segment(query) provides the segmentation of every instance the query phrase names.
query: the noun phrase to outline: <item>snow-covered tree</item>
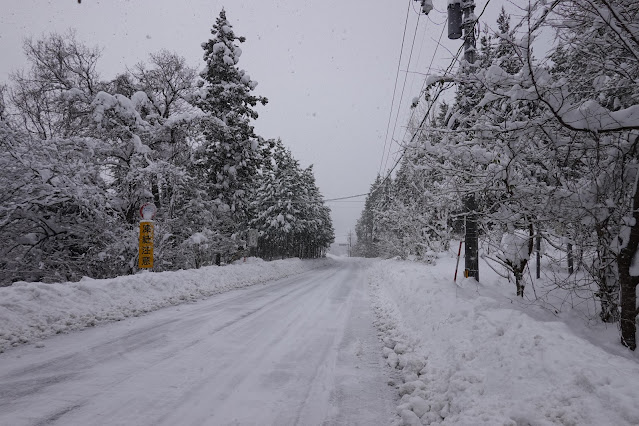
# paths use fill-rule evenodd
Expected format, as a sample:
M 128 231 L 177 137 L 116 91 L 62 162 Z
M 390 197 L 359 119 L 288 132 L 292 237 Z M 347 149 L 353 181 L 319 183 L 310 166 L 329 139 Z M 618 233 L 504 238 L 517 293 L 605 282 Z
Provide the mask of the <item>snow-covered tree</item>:
M 147 190 L 152 194 L 152 200 L 158 208 L 156 219 L 156 269 L 210 265 L 214 263 L 218 253 L 225 261 L 237 249 L 237 242 L 231 238 L 234 228 L 229 216 L 218 213 L 204 180 L 198 179 L 193 162 L 194 147 L 201 138 L 199 128 L 202 111 L 190 104 L 196 85 L 196 72 L 177 54 L 165 50 L 150 55 L 149 63 L 139 63 L 127 74 L 116 79 L 116 87 L 133 97 L 138 90 L 145 93 L 148 99 L 139 109 L 141 118 L 147 123 L 146 129 L 140 134 L 141 140 L 153 151 L 143 156 L 148 163 L 143 169 Z
M 378 197 L 382 194 L 381 186 L 382 182 L 382 177 L 379 174 L 371 186 L 369 193 L 366 198 L 364 207 L 356 225 L 355 230 L 357 238 L 357 242 L 353 248 L 353 253 L 358 256 L 367 257 L 377 257 L 379 253 L 375 238 L 376 206 Z
M 469 73 L 467 64 L 454 79 L 459 87 L 456 98 L 444 121 L 420 128 L 423 159 L 417 165 L 438 171 L 442 179 L 441 194 L 456 193 L 461 201 L 467 193 L 475 195 L 484 241 L 493 245 L 490 256 L 508 269 L 515 277 L 518 295 L 523 295 L 522 274 L 532 250 L 532 239 L 542 236 L 552 245 L 556 233 L 572 242 L 579 241 L 584 266 L 598 287 L 595 294 L 601 304 L 601 319 L 613 322 L 617 317 L 617 297 L 620 297 L 622 344 L 635 349 L 636 287 L 638 281 L 631 266 L 639 241 L 639 226 L 634 218 L 636 214 L 637 145 L 639 140 L 637 80 L 639 39 L 635 23 L 639 14 L 639 5 L 629 0 L 556 1 L 549 7 L 542 1 L 531 2 L 520 24 L 512 28 L 507 15 L 502 11 L 494 38 L 483 36 L 479 59 Z M 545 24 L 557 31 L 558 46 L 551 50 L 547 58 L 535 59 L 532 53 L 536 37 Z M 430 78 L 430 83 L 452 80 L 446 78 Z M 497 41 L 491 48 L 490 38 Z
M 16 280 L 37 281 L 58 281 L 77 280 L 84 275 L 103 277 L 116 270 L 119 263 L 117 259 L 105 269 L 103 262 L 108 260 L 107 248 L 117 239 L 117 218 L 114 211 L 108 207 L 107 185 L 102 177 L 99 165 L 92 161 L 98 147 L 96 141 L 86 138 L 52 138 L 45 142 L 32 135 L 12 130 L 0 120 L 0 181 L 4 189 L 0 198 L 0 238 L 3 242 L 0 252 L 0 284 L 6 284 Z
M 97 48 L 88 47 L 78 41 L 74 32 L 70 31 L 63 35 L 54 33 L 36 40 L 30 39 L 25 40 L 23 48 L 30 67 L 25 71 L 17 71 L 10 76 L 13 82 L 9 95 L 11 102 L 10 115 L 13 121 L 17 122 L 22 128 L 41 139 L 46 139 L 54 137 L 86 136 L 89 122 L 90 106 L 93 96 L 101 90 L 96 66 L 102 52 Z
M 599 287 L 597 295 L 601 303 L 601 317 L 608 322 L 617 318 L 617 294 L 619 290 L 622 344 L 635 349 L 636 287 L 639 280 L 631 275 L 630 266 L 637 247 L 630 235 L 639 232 L 632 218 L 635 214 L 634 200 L 636 191 L 639 100 L 634 83 L 639 74 L 639 34 L 634 23 L 639 15 L 639 5 L 629 0 L 590 0 L 582 2 L 569 1 L 556 3 L 548 10 L 540 1 L 532 4 L 524 21 L 531 24 L 521 39 L 511 42 L 523 62 L 522 71 L 511 77 L 500 67 L 491 69 L 482 80 L 492 88 L 490 102 L 504 102 L 509 105 L 533 103 L 538 106 L 537 114 L 510 124 L 516 138 L 536 132 L 537 149 L 543 153 L 543 182 L 551 188 L 549 210 L 558 221 L 587 227 L 586 250 L 593 250 L 592 263 L 587 267 Z M 532 49 L 536 32 L 545 22 L 556 30 L 560 48 L 550 57 L 556 62 L 552 70 L 533 58 Z
M 297 238 L 299 246 L 301 250 L 301 257 L 309 258 L 314 258 L 324 256 L 328 248 L 334 241 L 334 230 L 330 213 L 330 208 L 324 204 L 324 200 L 316 184 L 315 178 L 312 165 L 302 170 L 301 179 L 304 195 L 303 209 L 301 214 L 304 227 L 299 234 Z
M 449 223 L 450 213 L 452 205 L 448 197 L 441 197 L 439 193 L 432 191 L 440 184 L 436 173 L 422 163 L 418 167 L 419 155 L 414 151 L 408 148 L 396 177 L 384 182 L 378 177 L 366 201 L 364 210 L 356 228 L 358 239 L 356 250 L 358 254 L 366 256 L 399 257 L 417 259 L 432 259 L 432 252 L 447 251 L 450 242 Z
M 278 256 L 318 257 L 335 240 L 328 208 L 323 205 L 323 201 L 315 182 L 312 166 L 302 170 L 290 151 L 278 140 L 269 142 L 272 147 L 271 161 L 265 165 L 263 174 L 260 180 L 261 184 L 252 205 L 252 218 L 249 223 L 250 227 L 259 231 L 260 241 L 259 251 L 261 255 L 270 258 Z
M 302 209 L 303 195 L 300 179 L 300 169 L 298 161 L 294 159 L 290 151 L 283 144 L 280 139 L 272 142 L 273 146 L 271 162 L 264 167 L 264 172 L 260 180 L 260 186 L 252 203 L 253 214 L 249 226 L 259 232 L 262 249 L 265 250 L 265 255 L 271 258 L 275 255 L 288 255 L 293 235 L 300 231 L 301 221 L 300 213 Z
M 7 86 L 3 84 L 0 84 L 0 121 L 6 120 L 7 106 L 6 96 L 7 90 Z
M 246 220 L 246 208 L 253 190 L 253 183 L 261 166 L 262 160 L 260 145 L 263 141 L 255 135 L 251 121 L 259 116 L 253 108 L 259 103 L 266 104 L 268 99 L 250 94 L 257 85 L 246 72 L 237 66 L 242 52 L 239 44 L 245 41 L 244 37 L 236 36 L 224 10 L 222 10 L 211 31 L 213 37 L 203 44 L 205 68 L 201 74 L 202 80 L 200 89 L 193 99 L 193 104 L 204 112 L 201 122 L 204 140 L 197 153 L 197 166 L 199 170 L 199 178 L 206 181 L 210 189 L 212 197 L 218 200 L 219 209 L 223 211 L 231 211 L 238 220 Z

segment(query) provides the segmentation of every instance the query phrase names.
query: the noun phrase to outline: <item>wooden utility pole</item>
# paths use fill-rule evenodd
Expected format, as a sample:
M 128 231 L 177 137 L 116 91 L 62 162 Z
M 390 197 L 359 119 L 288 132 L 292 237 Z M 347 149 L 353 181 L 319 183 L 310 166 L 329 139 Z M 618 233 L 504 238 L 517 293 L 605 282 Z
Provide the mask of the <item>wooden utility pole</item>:
M 464 200 L 464 204 L 466 216 L 465 223 L 465 275 L 479 281 L 479 267 L 477 215 L 477 206 L 475 193 L 471 193 L 467 194 Z M 475 16 L 474 14 L 475 4 L 474 0 L 468 1 L 460 1 L 456 4 L 462 9 L 463 17 L 461 24 L 464 32 L 464 59 L 471 67 L 475 60 L 476 41 L 475 34 Z M 449 22 L 451 13 L 451 2 L 449 2 Z M 470 68 L 467 72 L 474 72 Z
M 474 14 L 475 6 L 474 0 L 449 0 L 447 8 L 448 14 L 448 39 L 459 39 L 462 35 L 463 29 L 464 43 L 464 58 L 469 68 L 467 72 L 473 72 L 472 65 L 475 61 L 476 42 L 475 31 L 475 24 L 476 18 Z M 478 247 L 477 206 L 475 193 L 472 192 L 464 196 L 465 224 L 465 268 L 464 275 L 467 277 L 472 277 L 479 281 L 479 271 L 478 262 L 479 258 Z M 432 0 L 414 0 L 421 1 L 423 12 L 427 14 L 432 10 Z

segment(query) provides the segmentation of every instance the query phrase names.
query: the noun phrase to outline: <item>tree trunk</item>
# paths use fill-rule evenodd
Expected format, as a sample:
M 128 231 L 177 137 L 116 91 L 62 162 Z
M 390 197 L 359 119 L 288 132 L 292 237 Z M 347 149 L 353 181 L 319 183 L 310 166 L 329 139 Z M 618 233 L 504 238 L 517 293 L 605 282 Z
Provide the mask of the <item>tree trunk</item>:
M 609 232 L 607 228 L 607 224 L 600 222 L 595 225 L 595 229 L 597 237 L 597 242 L 596 255 L 593 261 L 590 272 L 598 286 L 598 290 L 594 295 L 599 299 L 601 308 L 599 315 L 603 322 L 612 323 L 619 321 L 619 284 L 617 271 L 618 267 L 618 256 L 612 251 Z
M 568 270 L 569 274 L 573 274 L 574 272 L 573 248 L 573 247 L 571 243 L 567 243 L 567 256 Z
M 524 293 L 524 289 L 525 287 L 523 283 L 523 273 L 520 271 L 515 271 L 514 274 L 516 284 L 517 296 L 522 297 L 523 299 Z
M 599 314 L 603 322 L 612 323 L 619 321 L 619 314 L 618 310 L 619 304 L 619 290 L 618 283 L 614 283 L 612 282 L 614 278 L 611 271 L 609 271 L 610 267 L 606 267 L 604 271 L 602 272 L 600 277 L 603 281 L 599 283 L 599 289 L 594 295 L 600 299 L 601 310 Z
M 152 183 L 151 187 L 153 196 L 153 201 L 156 207 L 160 208 L 161 206 L 160 192 L 158 183 L 157 178 L 152 181 Z
M 539 228 L 537 229 L 536 244 L 536 278 L 540 280 L 541 262 L 541 234 Z
M 636 350 L 636 325 L 635 321 L 637 313 L 636 302 L 636 288 L 639 277 L 630 276 L 630 268 L 636 247 L 634 251 L 628 247 L 624 248 L 620 253 L 618 262 L 619 270 L 620 292 L 620 305 L 621 309 L 620 316 L 621 342 L 622 344 L 632 350 Z M 639 230 L 635 225 L 632 229 L 636 229 L 636 233 L 639 234 Z
M 630 227 L 630 234 L 629 239 L 625 247 L 621 250 L 617 259 L 620 288 L 620 304 L 621 310 L 620 314 L 621 342 L 622 344 L 632 350 L 636 350 L 636 318 L 637 314 L 636 295 L 636 288 L 639 283 L 639 276 L 631 276 L 630 269 L 639 245 L 639 193 L 636 179 L 632 203 L 632 213 L 633 223 Z

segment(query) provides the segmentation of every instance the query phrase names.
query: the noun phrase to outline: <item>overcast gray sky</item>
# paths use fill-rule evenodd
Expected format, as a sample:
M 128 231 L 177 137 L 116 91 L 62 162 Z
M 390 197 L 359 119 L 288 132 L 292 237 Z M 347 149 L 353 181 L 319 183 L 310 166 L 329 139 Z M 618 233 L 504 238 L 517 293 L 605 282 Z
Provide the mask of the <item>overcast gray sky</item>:
M 22 44 L 23 38 L 75 28 L 79 39 L 88 45 L 97 45 L 104 48 L 99 70 L 103 79 L 109 79 L 140 61 L 146 60 L 149 53 L 165 48 L 183 55 L 191 65 L 199 68 L 203 65 L 201 43 L 209 39 L 211 26 L 223 6 L 236 34 L 247 37 L 239 65 L 259 83 L 255 93 L 269 97 L 269 104 L 258 109 L 260 116 L 255 125 L 257 132 L 265 138 L 281 137 L 304 167 L 313 163 L 318 185 L 326 199 L 366 193 L 380 168 L 409 0 L 226 0 L 82 0 L 81 5 L 75 0 L 0 0 L 2 11 L 0 18 L 0 82 L 7 82 L 10 71 L 24 67 Z M 422 15 L 417 23 L 417 3 L 411 0 L 401 70 L 407 70 L 410 50 L 416 34 L 410 66 L 411 71 L 426 73 L 433 56 L 435 69 L 447 66 L 462 41 L 448 41 L 445 32 L 435 56 L 435 48 L 445 22 L 446 0 L 434 0 L 435 8 L 428 17 Z M 330 203 L 338 242 L 344 242 L 349 229 L 353 229 L 364 202 Z M 424 76 L 416 73 L 408 73 L 394 138 L 401 139 L 410 113 L 409 105 L 420 89 Z M 493 0 L 483 19 L 492 27 L 502 2 Z M 393 131 L 405 73 L 400 73 L 391 125 Z M 477 15 L 487 1 L 477 0 Z M 398 148 L 395 144 L 390 152 L 396 152 Z

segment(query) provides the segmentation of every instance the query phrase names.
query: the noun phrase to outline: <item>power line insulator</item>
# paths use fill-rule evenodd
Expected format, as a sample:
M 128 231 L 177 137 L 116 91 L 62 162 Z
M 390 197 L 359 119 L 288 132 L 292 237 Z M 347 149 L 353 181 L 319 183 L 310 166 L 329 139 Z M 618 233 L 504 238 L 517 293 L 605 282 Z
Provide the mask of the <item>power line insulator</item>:
M 414 0 L 416 1 L 420 1 L 421 5 L 422 12 L 427 15 L 428 15 L 431 10 L 433 9 L 433 5 L 432 0 Z

